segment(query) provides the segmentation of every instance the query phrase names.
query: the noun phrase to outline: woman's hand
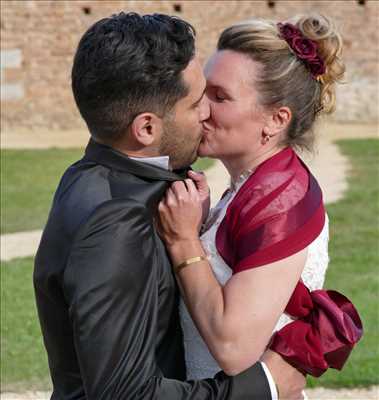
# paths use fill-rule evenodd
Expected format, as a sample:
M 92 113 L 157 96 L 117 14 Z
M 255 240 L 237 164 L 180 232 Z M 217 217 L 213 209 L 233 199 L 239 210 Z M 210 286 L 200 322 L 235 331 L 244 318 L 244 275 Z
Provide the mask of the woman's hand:
M 169 250 L 173 246 L 179 243 L 184 243 L 194 241 L 198 241 L 198 236 L 202 220 L 202 201 L 198 190 L 191 178 L 184 181 L 178 181 L 173 183 L 167 191 L 165 196 L 159 204 L 158 208 L 159 214 L 159 224 L 158 229 L 161 236 Z
M 195 184 L 199 194 L 202 207 L 202 223 L 204 223 L 208 216 L 210 207 L 210 191 L 205 174 L 202 172 L 197 172 L 190 170 L 187 175 L 193 180 Z

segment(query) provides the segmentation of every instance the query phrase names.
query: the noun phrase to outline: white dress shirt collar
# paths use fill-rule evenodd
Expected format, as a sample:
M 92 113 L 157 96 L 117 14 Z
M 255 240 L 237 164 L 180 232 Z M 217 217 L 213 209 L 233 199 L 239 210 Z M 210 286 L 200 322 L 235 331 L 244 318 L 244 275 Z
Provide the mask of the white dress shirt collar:
M 166 170 L 170 170 L 169 161 L 169 156 L 159 156 L 155 157 L 129 157 L 130 159 L 141 162 L 160 167 L 161 168 Z

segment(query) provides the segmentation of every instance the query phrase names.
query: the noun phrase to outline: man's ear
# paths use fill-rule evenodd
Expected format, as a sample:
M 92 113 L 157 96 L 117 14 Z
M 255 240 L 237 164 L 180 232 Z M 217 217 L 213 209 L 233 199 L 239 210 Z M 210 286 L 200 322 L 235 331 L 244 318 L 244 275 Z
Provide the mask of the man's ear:
M 146 112 L 137 115 L 134 119 L 130 127 L 130 134 L 134 141 L 145 147 L 151 146 L 158 141 L 161 136 L 163 129 L 163 123 L 162 119 L 155 114 Z

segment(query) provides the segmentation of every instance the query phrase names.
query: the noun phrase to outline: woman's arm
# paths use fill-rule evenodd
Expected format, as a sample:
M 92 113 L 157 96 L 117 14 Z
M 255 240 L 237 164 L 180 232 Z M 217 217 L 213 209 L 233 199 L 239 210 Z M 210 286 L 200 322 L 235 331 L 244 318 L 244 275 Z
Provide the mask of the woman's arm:
M 223 288 L 216 279 L 208 262 L 202 261 L 182 269 L 177 275 L 181 288 L 182 294 L 192 317 L 211 352 L 223 370 L 230 375 L 238 374 L 256 362 L 263 353 L 272 335 L 273 330 L 280 316 L 283 312 L 299 279 L 305 263 L 307 251 L 304 250 L 288 258 L 271 264 L 238 273 L 232 276 Z M 175 245 L 170 251 L 173 263 L 177 265 L 184 260 L 199 254 L 203 254 L 201 243 L 184 241 Z
M 306 249 L 288 258 L 271 264 L 238 273 L 232 276 L 224 287 L 219 284 L 214 275 L 208 261 L 204 260 L 190 265 L 180 270 L 177 274 L 183 296 L 192 317 L 211 352 L 223 370 L 230 375 L 237 374 L 256 362 L 265 350 L 277 321 L 283 312 L 304 268 L 306 257 Z M 201 212 L 193 184 L 186 181 L 187 188 L 182 182 L 175 183 L 160 206 L 160 211 L 163 235 L 174 266 L 194 256 L 205 255 L 199 239 L 196 228 L 201 217 Z

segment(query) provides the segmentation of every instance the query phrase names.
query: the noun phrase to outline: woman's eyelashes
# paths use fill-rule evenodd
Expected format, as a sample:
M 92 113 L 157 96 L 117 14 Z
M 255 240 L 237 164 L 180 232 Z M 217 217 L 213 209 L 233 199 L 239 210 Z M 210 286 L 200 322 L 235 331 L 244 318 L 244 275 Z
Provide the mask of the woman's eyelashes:
M 227 99 L 226 98 L 223 94 L 216 93 L 215 98 L 218 102 L 221 102 Z
M 212 100 L 218 102 L 222 102 L 226 100 L 227 100 L 227 96 L 224 92 L 219 89 L 213 88 L 211 88 L 207 90 L 207 95 L 211 101 Z

